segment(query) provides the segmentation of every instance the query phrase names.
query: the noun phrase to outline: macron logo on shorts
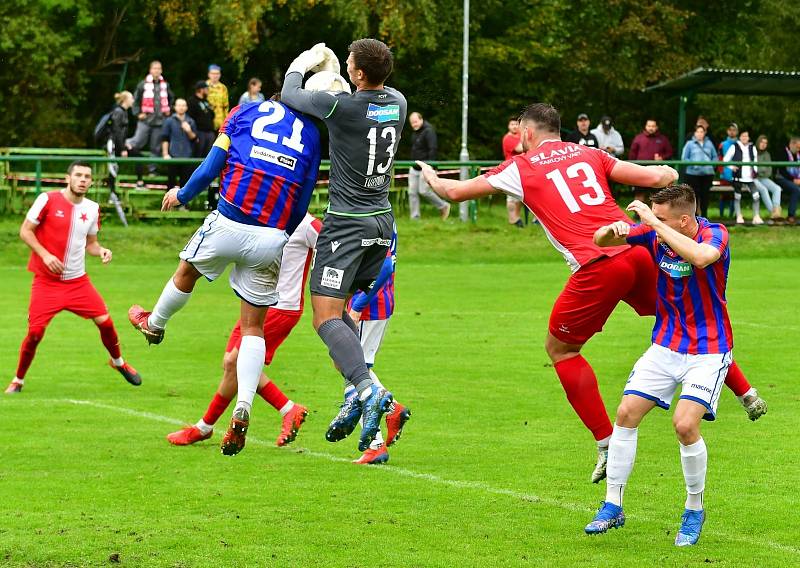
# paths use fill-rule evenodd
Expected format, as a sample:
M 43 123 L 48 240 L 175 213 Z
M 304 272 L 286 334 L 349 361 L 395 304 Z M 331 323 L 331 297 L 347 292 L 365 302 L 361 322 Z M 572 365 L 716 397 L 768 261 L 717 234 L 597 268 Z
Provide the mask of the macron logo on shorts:
M 332 241 L 331 244 L 332 253 L 335 253 L 339 247 L 341 243 L 338 241 Z
M 322 286 L 338 290 L 341 289 L 341 286 L 344 274 L 344 270 L 333 268 L 334 267 L 325 266 L 322 273 L 321 282 L 320 282 Z
M 387 105 L 383 106 L 370 103 L 367 110 L 366 117 L 379 123 L 382 123 L 392 121 L 399 121 L 399 105 Z

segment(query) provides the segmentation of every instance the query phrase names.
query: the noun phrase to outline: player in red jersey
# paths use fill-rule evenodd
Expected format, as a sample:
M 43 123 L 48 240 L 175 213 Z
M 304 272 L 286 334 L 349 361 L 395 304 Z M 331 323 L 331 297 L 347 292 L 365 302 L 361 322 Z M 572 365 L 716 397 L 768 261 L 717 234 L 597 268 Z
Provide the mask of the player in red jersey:
M 665 187 L 677 179 L 678 173 L 668 166 L 642 166 L 618 160 L 603 151 L 560 140 L 560 115 L 551 105 L 538 103 L 528 106 L 520 117 L 524 154 L 513 157 L 484 175 L 463 181 L 438 178 L 434 170 L 423 163 L 423 174 L 434 191 L 453 201 L 463 201 L 501 192 L 518 197 L 537 216 L 548 239 L 564 257 L 573 272 L 551 311 L 545 347 L 569 401 L 584 424 L 593 433 L 598 445 L 598 459 L 591 479 L 596 483 L 605 477 L 608 443 L 613 428 L 601 396 L 593 369 L 580 353 L 581 348 L 594 334 L 599 332 L 618 303 L 625 301 L 640 315 L 656 315 L 656 270 L 643 247 L 620 246 L 601 248 L 592 241 L 595 229 L 619 221 L 631 222 L 614 200 L 609 188 L 609 180 L 633 186 L 658 188 Z M 725 382 L 739 398 L 752 420 L 766 412 L 766 405 L 733 362 Z
M 141 378 L 135 369 L 122 359 L 117 333 L 104 302 L 85 272 L 85 253 L 100 257 L 104 265 L 112 260 L 112 252 L 99 244 L 97 237 L 99 226 L 99 208 L 97 203 L 84 197 L 92 183 L 92 169 L 86 162 L 73 162 L 66 172 L 67 189 L 39 194 L 20 228 L 20 237 L 32 250 L 27 269 L 34 273 L 29 312 L 28 333 L 21 345 L 19 362 L 15 377 L 7 388 L 6 393 L 17 393 L 22 390 L 25 377 L 48 325 L 55 315 L 66 310 L 87 319 L 92 319 L 99 329 L 102 341 L 111 356 L 110 364 L 131 384 L 137 386 L 141 384 Z
M 276 351 L 299 321 L 303 311 L 303 293 L 318 236 L 322 226 L 321 221 L 307 213 L 284 247 L 277 283 L 277 288 L 280 299 L 276 306 L 268 308 L 263 329 L 266 347 L 265 364 L 270 365 Z M 213 432 L 213 426 L 228 407 L 232 398 L 237 392 L 237 362 L 241 340 L 241 327 L 238 321 L 230 336 L 223 361 L 224 374 L 217 390 L 204 416 L 194 425 L 188 426 L 167 436 L 168 441 L 175 445 L 188 445 L 210 438 Z M 282 430 L 276 441 L 277 446 L 287 445 L 294 440 L 308 413 L 307 408 L 292 401 L 262 372 L 260 376 L 257 391 L 259 395 L 282 414 Z

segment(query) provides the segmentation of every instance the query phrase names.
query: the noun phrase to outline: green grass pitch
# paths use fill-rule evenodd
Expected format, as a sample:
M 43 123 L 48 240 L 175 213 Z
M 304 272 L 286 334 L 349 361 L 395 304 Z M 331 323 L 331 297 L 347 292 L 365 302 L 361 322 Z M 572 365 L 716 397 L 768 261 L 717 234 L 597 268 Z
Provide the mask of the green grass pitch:
M 718 421 L 703 426 L 710 453 L 706 498 L 708 518 L 699 546 L 678 550 L 672 544 L 682 510 L 684 491 L 677 444 L 668 413 L 655 410 L 641 428 L 638 460 L 626 494 L 627 525 L 593 539 L 582 533 L 604 495 L 604 486 L 588 483 L 595 457 L 594 442 L 570 409 L 542 346 L 550 307 L 568 272 L 538 227 L 505 228 L 498 205 L 476 225 L 400 222 L 396 312 L 377 361 L 376 373 L 415 414 L 385 467 L 358 467 L 348 462 L 358 456 L 355 437 L 330 445 L 322 436 L 341 399 L 341 383 L 306 314 L 267 372 L 292 398 L 312 409 L 307 423 L 289 450 L 271 446 L 280 428 L 278 414 L 257 397 L 247 448 L 233 459 L 221 455 L 218 447 L 229 413 L 219 423 L 212 440 L 181 449 L 168 445 L 165 434 L 201 417 L 219 379 L 226 337 L 238 317 L 237 301 L 224 278 L 212 285 L 201 281 L 189 305 L 171 321 L 164 344 L 150 348 L 125 320 L 129 304 L 152 305 L 176 263 L 176 255 L 195 226 L 105 226 L 99 237 L 116 255 L 108 267 L 89 257 L 88 272 L 108 303 L 121 337 L 124 356 L 142 373 L 144 385 L 133 389 L 111 370 L 95 326 L 70 314 L 60 314 L 47 331 L 21 395 L 0 396 L 0 566 L 201 566 L 797 566 L 800 562 L 800 492 L 797 488 L 800 407 L 798 277 L 800 273 L 800 231 L 786 228 L 733 229 L 729 298 L 739 364 L 769 403 L 769 414 L 751 424 L 729 390 L 723 393 Z M 0 222 L 0 365 L 4 387 L 13 375 L 25 326 L 31 276 L 25 269 L 27 252 L 16 236 L 17 220 Z M 623 305 L 583 352 L 598 373 L 604 398 L 613 413 L 632 364 L 648 345 L 652 320 L 639 318 Z

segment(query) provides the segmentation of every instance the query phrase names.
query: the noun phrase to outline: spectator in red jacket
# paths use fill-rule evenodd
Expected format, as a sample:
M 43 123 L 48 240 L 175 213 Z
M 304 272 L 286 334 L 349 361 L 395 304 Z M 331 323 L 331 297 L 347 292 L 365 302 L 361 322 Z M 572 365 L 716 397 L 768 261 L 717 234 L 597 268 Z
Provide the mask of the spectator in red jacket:
M 673 155 L 673 150 L 669 140 L 666 136 L 659 132 L 657 120 L 651 118 L 646 121 L 643 131 L 634 138 L 630 148 L 629 155 L 629 160 L 654 160 L 658 161 L 671 159 Z M 644 202 L 648 195 L 648 189 L 635 187 L 634 190 L 634 198 Z

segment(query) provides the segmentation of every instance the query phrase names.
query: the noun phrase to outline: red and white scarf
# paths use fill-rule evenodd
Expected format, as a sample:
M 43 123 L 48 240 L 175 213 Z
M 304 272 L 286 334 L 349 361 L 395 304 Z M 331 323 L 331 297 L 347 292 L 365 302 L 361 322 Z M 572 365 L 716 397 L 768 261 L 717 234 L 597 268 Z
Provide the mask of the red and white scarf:
M 151 114 L 155 112 L 154 97 L 155 99 L 155 90 L 154 79 L 152 75 L 148 74 L 144 83 L 141 109 L 144 114 Z M 159 94 L 161 114 L 167 114 L 169 111 L 169 103 L 167 83 L 162 76 L 158 76 L 159 86 Z

